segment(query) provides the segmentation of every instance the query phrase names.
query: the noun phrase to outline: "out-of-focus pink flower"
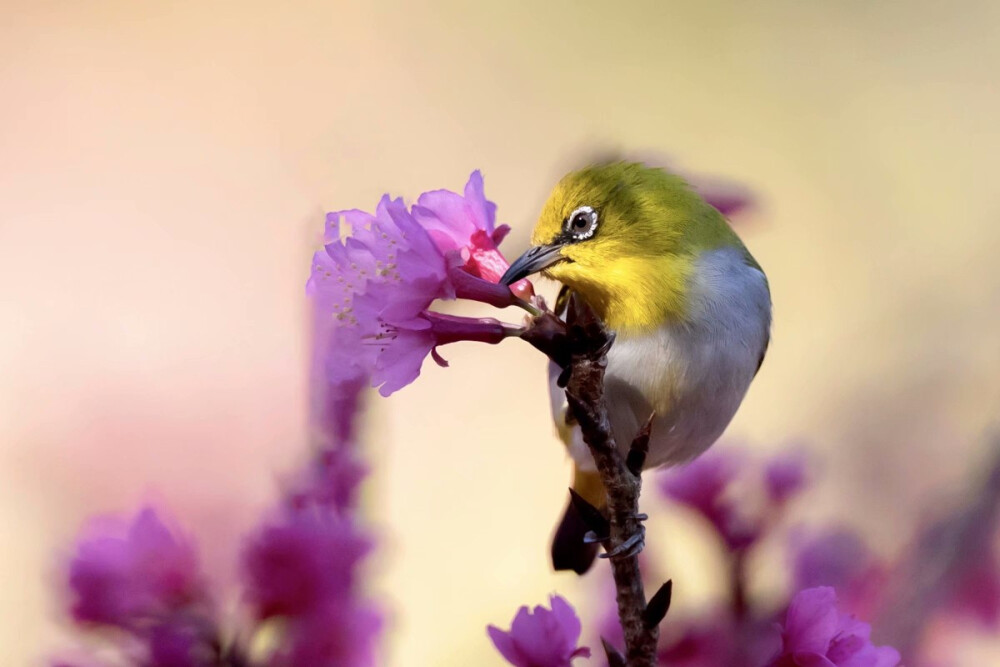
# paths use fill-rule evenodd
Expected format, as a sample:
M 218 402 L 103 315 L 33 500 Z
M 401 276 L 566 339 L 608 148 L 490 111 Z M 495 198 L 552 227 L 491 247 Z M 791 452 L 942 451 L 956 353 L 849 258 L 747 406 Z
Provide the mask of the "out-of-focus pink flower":
M 780 639 L 771 622 L 758 619 L 734 619 L 730 610 L 725 607 L 717 607 L 694 619 L 677 619 L 664 626 L 658 652 L 658 664 L 674 667 L 760 667 L 776 653 L 780 644 Z
M 657 656 L 657 663 L 674 667 L 720 667 L 727 664 L 733 653 L 735 637 L 733 623 L 725 621 L 725 609 L 718 614 L 700 622 L 685 623 L 682 628 L 673 628 L 672 633 L 661 640 Z
M 314 464 L 305 470 L 291 485 L 286 496 L 288 505 L 294 510 L 302 510 L 312 505 L 317 505 L 343 515 L 355 508 L 358 488 L 368 473 L 368 468 L 359 458 L 353 447 L 345 446 L 331 446 L 321 450 Z
M 345 603 L 354 591 L 356 566 L 372 546 L 370 541 L 361 535 L 350 520 L 324 512 L 287 512 L 277 520 L 264 526 L 248 543 L 244 553 L 248 597 L 260 618 L 275 616 L 304 616 L 326 607 Z
M 765 464 L 764 471 L 764 479 L 767 492 L 771 501 L 778 504 L 782 504 L 802 490 L 805 486 L 807 469 L 805 457 L 800 453 L 794 452 L 776 455 Z
M 495 284 L 510 266 L 497 247 L 510 230 L 507 225 L 495 226 L 496 205 L 485 197 L 482 173 L 476 169 L 470 176 L 464 190 L 464 196 L 448 190 L 436 190 L 422 194 L 412 209 L 413 215 L 428 231 L 439 249 L 444 253 L 454 251 L 458 253 L 467 272 Z M 510 287 L 511 291 L 525 298 L 533 294 L 531 283 L 522 279 Z
M 730 180 L 708 177 L 688 177 L 688 182 L 706 201 L 727 217 L 733 217 L 750 209 L 755 204 L 755 198 L 751 190 L 745 186 Z
M 843 608 L 856 615 L 867 617 L 875 612 L 882 594 L 887 575 L 885 568 L 856 533 L 846 528 L 833 528 L 820 532 L 806 533 L 800 530 L 791 533 L 789 547 L 791 552 L 792 590 L 800 590 L 828 585 L 837 591 Z
M 731 549 L 742 549 L 753 543 L 760 534 L 759 524 L 746 516 L 731 496 L 730 487 L 745 466 L 746 458 L 728 450 L 712 450 L 687 465 L 664 473 L 660 479 L 659 486 L 661 492 L 669 498 L 693 509 L 710 522 Z
M 782 629 L 782 647 L 778 656 L 772 660 L 769 667 L 896 667 L 900 660 L 899 652 L 890 647 L 875 647 L 870 640 L 870 626 L 838 610 L 836 594 L 831 587 L 818 587 L 801 591 L 791 600 Z
M 717 514 L 729 485 L 737 477 L 741 461 L 731 453 L 713 449 L 687 465 L 670 471 L 661 477 L 660 489 L 666 496 L 695 510 L 707 517 L 711 517 Z
M 1000 560 L 991 544 L 980 552 L 978 558 L 970 559 L 970 567 L 958 573 L 957 580 L 948 597 L 946 610 L 959 617 L 969 618 L 980 623 L 987 628 L 996 628 L 1000 620 Z
M 358 487 L 368 470 L 358 458 L 356 436 L 363 395 L 370 382 L 367 371 L 351 357 L 348 350 L 339 346 L 324 316 L 314 311 L 313 344 L 310 381 L 310 419 L 314 441 L 319 452 L 315 462 L 300 473 L 290 486 L 285 500 L 296 508 L 317 503 L 343 513 L 354 506 Z M 338 369 L 339 381 L 331 383 L 328 370 L 331 366 Z
M 780 454 L 764 462 L 755 460 L 741 452 L 723 449 L 713 449 L 687 465 L 664 472 L 659 479 L 659 489 L 667 498 L 687 506 L 701 515 L 713 526 L 730 550 L 737 551 L 744 550 L 757 541 L 780 514 L 785 504 L 804 487 L 806 480 L 806 465 L 804 456 L 798 453 Z
M 370 667 L 375 664 L 375 649 L 377 636 L 382 626 L 381 616 L 370 608 L 359 606 L 357 602 L 346 601 L 339 605 L 325 608 L 320 612 L 298 620 L 296 624 L 283 639 L 281 647 L 270 659 L 267 664 L 271 667 Z
M 357 417 L 360 413 L 364 390 L 369 386 L 368 372 L 357 360 L 349 355 L 350 350 L 339 346 L 331 328 L 321 328 L 318 324 L 314 331 L 311 388 L 311 422 L 320 438 L 320 445 L 326 447 L 353 442 L 356 435 Z M 331 366 L 337 369 L 338 382 L 330 382 L 328 370 Z
M 530 612 L 527 606 L 522 606 L 513 620 L 509 631 L 504 631 L 493 625 L 488 626 L 487 631 L 496 648 L 507 661 L 516 667 L 570 667 L 574 657 L 590 657 L 590 648 L 577 646 L 582 629 L 580 621 L 571 605 L 564 598 L 554 594 L 550 598 L 550 610 L 538 605 Z
M 74 596 L 71 613 L 78 622 L 112 625 L 127 628 L 135 627 L 153 618 L 168 615 L 188 605 L 206 601 L 207 597 L 199 571 L 194 545 L 183 537 L 170 531 L 152 508 L 144 508 L 130 522 L 106 521 L 93 524 L 79 543 L 69 569 L 69 583 Z
M 144 665 L 150 667 L 213 667 L 219 664 L 218 652 L 206 639 L 204 629 L 178 618 L 171 622 L 160 624 L 151 629 L 149 635 L 149 659 Z

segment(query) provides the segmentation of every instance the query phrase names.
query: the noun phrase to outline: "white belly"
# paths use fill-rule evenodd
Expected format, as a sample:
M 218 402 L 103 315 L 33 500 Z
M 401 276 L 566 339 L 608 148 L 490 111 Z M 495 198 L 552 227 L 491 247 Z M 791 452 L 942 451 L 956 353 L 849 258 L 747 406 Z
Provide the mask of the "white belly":
M 765 275 L 745 262 L 741 250 L 728 248 L 707 252 L 698 260 L 691 290 L 689 314 L 685 322 L 667 324 L 653 334 L 637 337 L 619 336 L 609 352 L 606 379 L 606 397 L 613 434 L 623 451 L 650 415 L 655 413 L 646 468 L 681 463 L 698 456 L 722 434 L 736 412 L 758 368 L 769 338 L 771 306 Z M 569 449 L 580 468 L 593 471 L 594 463 L 576 428 Z

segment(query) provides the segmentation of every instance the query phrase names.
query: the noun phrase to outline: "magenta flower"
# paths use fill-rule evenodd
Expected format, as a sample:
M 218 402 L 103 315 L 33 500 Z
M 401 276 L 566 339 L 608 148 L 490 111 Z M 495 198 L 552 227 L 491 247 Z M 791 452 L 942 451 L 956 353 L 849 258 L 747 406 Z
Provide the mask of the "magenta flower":
M 770 500 L 777 504 L 782 504 L 802 490 L 805 486 L 807 469 L 805 457 L 800 453 L 784 453 L 776 456 L 766 463 L 764 470 L 764 477 L 766 489 Z
M 733 645 L 736 640 L 733 625 L 720 614 L 719 618 L 709 620 L 701 624 L 691 623 L 680 629 L 676 636 L 668 637 L 663 640 L 657 654 L 657 663 L 674 667 L 719 667 L 727 664 L 734 651 Z
M 288 507 L 294 510 L 303 510 L 313 507 L 331 510 L 338 514 L 347 514 L 356 507 L 358 488 L 369 472 L 368 468 L 360 459 L 357 453 L 352 447 L 340 445 L 325 448 L 320 451 L 314 464 L 295 477 L 287 490 L 286 499 Z
M 658 664 L 674 667 L 761 667 L 777 652 L 780 641 L 771 622 L 753 618 L 735 619 L 726 607 L 716 607 L 708 610 L 700 616 L 692 619 L 675 619 L 673 623 L 665 624 L 657 655 Z
M 667 498 L 687 506 L 702 516 L 711 524 L 730 550 L 743 551 L 758 540 L 774 522 L 789 499 L 801 491 L 806 482 L 805 458 L 800 453 L 780 454 L 763 462 L 751 458 L 738 451 L 713 449 L 687 465 L 666 472 L 659 478 L 659 489 Z
M 268 660 L 269 667 L 372 667 L 375 663 L 376 640 L 382 625 L 381 616 L 370 608 L 360 607 L 356 602 L 346 601 L 339 605 L 326 607 L 320 612 L 297 620 L 296 624 L 283 639 L 281 646 Z
M 419 374 L 423 360 L 431 354 L 439 365 L 447 366 L 447 362 L 436 353 L 436 348 L 441 345 L 464 340 L 495 344 L 516 333 L 515 329 L 507 326 L 492 318 L 464 318 L 429 312 L 425 313 L 406 322 L 383 323 L 372 344 L 378 348 L 378 356 L 373 374 L 373 386 L 380 386 L 380 394 L 386 396 L 414 381 Z
M 151 618 L 169 615 L 188 605 L 206 600 L 194 546 L 183 537 L 171 532 L 152 508 L 145 508 L 128 525 L 117 521 L 108 521 L 92 524 L 88 535 L 80 541 L 69 569 L 69 582 L 73 595 L 72 614 L 78 622 L 111 625 L 131 629 Z
M 551 610 L 538 605 L 530 612 L 527 606 L 522 606 L 514 618 L 509 631 L 504 631 L 492 625 L 488 626 L 487 631 L 496 648 L 507 661 L 516 667 L 570 667 L 574 657 L 590 657 L 590 648 L 577 646 L 582 629 L 580 621 L 572 607 L 566 600 L 557 595 L 551 595 L 550 600 Z
M 369 294 L 355 298 L 353 313 L 358 319 L 358 323 L 352 323 L 353 333 L 340 328 L 334 330 L 329 342 L 328 372 L 331 383 L 341 385 L 354 381 L 365 372 L 371 378 L 370 382 L 384 396 L 388 396 L 411 383 L 419 376 L 424 360 L 431 354 L 442 367 L 448 364 L 435 352 L 438 346 L 464 340 L 495 344 L 512 335 L 516 335 L 518 329 L 491 318 L 468 318 L 445 315 L 425 310 L 410 316 L 391 317 L 379 312 L 380 302 Z
M 213 647 L 206 635 L 205 629 L 176 618 L 173 622 L 161 624 L 151 629 L 148 640 L 149 646 L 149 660 L 143 664 L 149 667 L 216 667 L 219 663 L 218 647 Z
M 348 354 L 349 350 L 338 344 L 338 338 L 350 338 L 331 325 L 329 314 L 314 309 L 313 316 L 312 361 L 312 375 L 310 379 L 311 423 L 320 437 L 322 446 L 353 442 L 356 434 L 356 419 L 361 409 L 362 396 L 369 383 L 369 377 L 362 364 Z M 328 380 L 328 370 L 331 366 L 338 369 L 339 381 L 334 383 Z M 341 332 L 339 336 L 335 336 L 335 332 Z
M 504 232 L 494 228 L 495 206 L 483 197 L 481 177 L 473 176 L 464 197 L 445 191 L 429 192 L 420 199 L 427 205 L 415 207 L 421 222 L 400 201 L 382 197 L 374 216 L 356 210 L 331 213 L 327 219 L 326 247 L 315 254 L 307 291 L 313 297 L 318 313 L 317 331 L 326 341 L 327 374 L 332 385 L 342 386 L 368 379 L 385 397 L 412 382 L 419 374 L 423 361 L 439 345 L 463 339 L 494 343 L 517 332 L 493 320 L 447 319 L 426 310 L 435 299 L 467 298 L 502 307 L 521 303 L 508 287 L 495 283 L 508 265 L 496 247 Z
M 249 542 L 244 552 L 244 562 L 249 600 L 253 605 L 259 618 L 275 616 L 300 616 L 312 613 L 324 607 L 345 602 L 353 592 L 355 567 L 371 548 L 371 542 L 361 535 L 349 519 L 321 512 L 288 512 L 276 521 L 263 527 Z
M 331 315 L 336 325 L 351 326 L 361 322 L 353 307 L 356 296 L 376 292 L 379 296 L 380 313 L 390 317 L 410 317 L 426 309 L 435 298 L 454 298 L 455 294 L 448 280 L 448 269 L 444 256 L 436 247 L 428 234 L 416 221 L 399 198 L 394 200 L 385 195 L 379 202 L 374 216 L 358 210 L 333 212 L 327 215 L 326 246 L 314 255 L 312 274 L 307 284 L 307 291 L 315 300 L 320 310 Z
M 725 495 L 730 485 L 737 477 L 742 461 L 730 452 L 721 450 L 712 450 L 692 462 L 680 468 L 668 472 L 660 479 L 660 489 L 666 496 L 695 510 L 707 517 L 715 516 L 725 501 Z
M 727 450 L 713 450 L 684 466 L 666 473 L 660 478 L 659 489 L 665 496 L 694 510 L 707 519 L 731 549 L 742 549 L 753 543 L 761 533 L 759 523 L 745 516 L 732 492 L 732 486 L 741 470 L 746 468 L 745 457 Z
M 485 198 L 482 174 L 477 169 L 470 176 L 464 190 L 464 196 L 448 190 L 436 190 L 422 194 L 412 209 L 413 215 L 427 229 L 437 246 L 443 253 L 457 252 L 461 259 L 462 268 L 472 275 L 496 283 L 510 266 L 497 247 L 510 230 L 507 225 L 495 226 L 496 205 Z M 513 292 L 525 298 L 533 294 L 531 283 L 523 279 L 510 287 Z
M 801 591 L 792 600 L 787 610 L 785 623 L 782 629 L 782 647 L 778 656 L 772 660 L 769 667 L 896 667 L 900 660 L 899 652 L 890 647 L 875 647 L 870 640 L 870 626 L 838 610 L 836 594 L 831 587 L 819 587 Z
M 1000 623 L 1000 560 L 993 549 L 989 549 L 976 560 L 970 568 L 962 571 L 955 586 L 950 593 L 946 609 L 960 617 L 965 617 L 978 622 L 988 629 L 995 629 Z
M 837 590 L 842 604 L 847 611 L 859 615 L 868 615 L 876 610 L 886 582 L 886 572 L 884 567 L 857 534 L 845 528 L 834 528 L 806 535 L 801 530 L 792 533 L 790 540 L 792 559 L 792 586 L 794 591 L 821 586 L 829 586 Z

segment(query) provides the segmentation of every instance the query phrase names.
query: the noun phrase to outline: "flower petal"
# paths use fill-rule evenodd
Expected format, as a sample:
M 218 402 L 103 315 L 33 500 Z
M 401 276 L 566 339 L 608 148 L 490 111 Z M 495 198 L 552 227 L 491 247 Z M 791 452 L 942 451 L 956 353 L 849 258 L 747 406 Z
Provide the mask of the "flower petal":
M 827 587 L 819 587 L 802 591 L 794 597 L 788 608 L 784 632 L 786 651 L 796 654 L 803 653 L 813 653 L 825 655 L 838 629 L 838 613 L 836 609 L 836 595 L 834 589 Z
M 531 667 L 529 661 L 521 652 L 511 632 L 506 632 L 493 625 L 488 625 L 487 630 L 488 634 L 494 645 L 498 651 L 508 662 L 517 667 Z
M 550 604 L 553 616 L 559 625 L 563 634 L 571 645 L 575 645 L 581 634 L 582 630 L 581 622 L 572 606 L 561 596 L 554 594 L 550 596 Z

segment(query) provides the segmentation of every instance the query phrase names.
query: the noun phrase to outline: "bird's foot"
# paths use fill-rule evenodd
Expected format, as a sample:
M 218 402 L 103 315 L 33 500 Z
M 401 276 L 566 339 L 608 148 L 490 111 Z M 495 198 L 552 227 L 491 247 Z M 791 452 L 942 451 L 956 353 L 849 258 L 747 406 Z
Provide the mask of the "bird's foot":
M 599 535 L 592 530 L 584 534 L 583 542 L 587 544 L 600 543 L 606 543 L 611 539 L 609 534 Z M 621 549 L 627 545 L 634 546 L 635 542 L 629 542 L 637 537 L 640 541 L 644 542 L 644 529 L 641 525 L 639 532 L 617 548 L 602 556 L 604 558 L 612 557 L 618 554 Z M 648 515 L 644 513 L 631 514 L 631 518 L 639 522 L 644 521 L 648 519 Z M 640 552 L 643 546 L 639 546 Z
M 599 556 L 604 559 L 618 559 L 636 556 L 643 550 L 644 546 L 645 527 L 640 524 L 637 531 L 615 548 Z

